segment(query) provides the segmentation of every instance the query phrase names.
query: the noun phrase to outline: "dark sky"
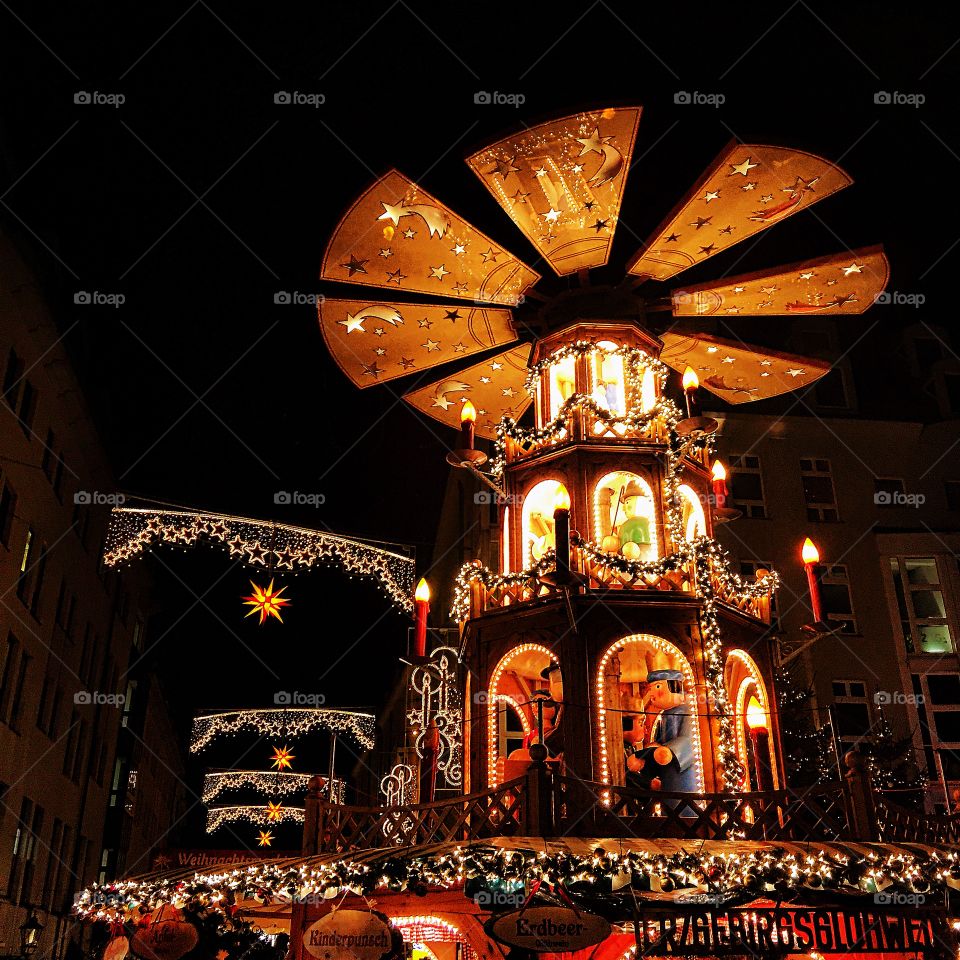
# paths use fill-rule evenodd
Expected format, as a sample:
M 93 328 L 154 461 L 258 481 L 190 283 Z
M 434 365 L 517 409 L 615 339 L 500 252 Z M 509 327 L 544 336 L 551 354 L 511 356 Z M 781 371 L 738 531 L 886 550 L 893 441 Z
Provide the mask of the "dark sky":
M 427 566 L 445 478 L 443 429 L 398 403 L 386 388 L 356 391 L 326 355 L 312 306 L 276 306 L 276 291 L 322 292 L 317 276 L 327 237 L 345 207 L 375 176 L 395 165 L 522 258 L 533 261 L 533 249 L 473 179 L 462 157 L 514 129 L 580 109 L 639 102 L 645 109 L 611 263 L 597 280 L 619 281 L 623 263 L 730 138 L 796 146 L 837 161 L 855 178 L 855 186 L 764 234 L 737 269 L 751 270 L 883 241 L 893 264 L 892 289 L 926 295 L 925 320 L 951 325 L 954 299 L 946 294 L 960 259 L 956 210 L 960 144 L 954 120 L 960 27 L 903 2 L 665 5 L 596 2 L 579 8 L 556 4 L 225 4 L 217 0 L 155 4 L 55 4 L 9 0 L 0 11 L 4 224 L 29 248 L 85 382 L 122 490 L 162 500 L 285 520 L 417 545 L 421 570 Z M 173 695 L 188 706 L 268 702 L 277 686 L 309 685 L 340 705 L 380 705 L 407 627 L 376 591 L 331 573 L 302 576 L 292 584 L 288 625 L 260 629 L 241 618 L 245 573 L 212 554 L 182 557 L 168 551 L 150 562 L 161 579 L 160 660 L 177 679 Z M 320 509 L 277 508 L 272 495 L 282 489 L 323 493 Z M 74 305 L 79 290 L 124 294 L 120 308 Z M 478 90 L 523 94 L 522 108 L 474 104 Z M 319 108 L 274 104 L 276 91 L 324 94 Z M 895 327 L 909 319 L 892 314 L 872 335 L 880 352 L 893 350 Z M 675 104 L 678 90 L 723 95 L 721 107 Z M 878 90 L 924 96 L 923 105 L 874 103 Z M 79 91 L 124 96 L 121 106 L 74 103 Z M 692 282 L 720 274 L 729 264 L 722 256 L 684 277 Z M 546 278 L 540 289 L 559 292 L 569 281 Z

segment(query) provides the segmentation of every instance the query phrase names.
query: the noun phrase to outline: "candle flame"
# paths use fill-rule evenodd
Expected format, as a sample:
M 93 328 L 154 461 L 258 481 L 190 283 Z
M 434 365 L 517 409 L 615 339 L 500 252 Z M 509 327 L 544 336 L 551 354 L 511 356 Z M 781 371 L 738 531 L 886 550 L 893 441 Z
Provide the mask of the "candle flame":
M 392 241 L 394 237 L 395 233 L 395 229 L 392 225 L 388 225 L 383 228 L 383 234 L 384 238 L 388 241 Z
M 801 553 L 804 564 L 814 564 L 819 563 L 820 558 L 819 551 L 811 539 L 807 537 L 803 544 Z
M 563 484 L 559 484 L 553 501 L 554 511 L 569 511 L 571 504 L 570 496 L 566 488 Z
M 421 578 L 415 591 L 415 601 L 429 602 L 431 594 L 429 586 L 425 578 Z
M 476 418 L 476 409 L 470 400 L 465 400 L 461 409 L 461 424 L 468 422 L 475 422 Z
M 726 480 L 727 472 L 724 466 L 720 460 L 716 460 L 713 464 L 712 469 L 712 478 L 716 481 L 722 481 Z
M 687 366 L 682 377 L 682 384 L 684 391 L 696 390 L 699 386 L 699 379 L 692 367 Z
M 746 709 L 746 721 L 748 726 L 751 730 L 766 729 L 766 714 L 756 696 L 751 696 Z

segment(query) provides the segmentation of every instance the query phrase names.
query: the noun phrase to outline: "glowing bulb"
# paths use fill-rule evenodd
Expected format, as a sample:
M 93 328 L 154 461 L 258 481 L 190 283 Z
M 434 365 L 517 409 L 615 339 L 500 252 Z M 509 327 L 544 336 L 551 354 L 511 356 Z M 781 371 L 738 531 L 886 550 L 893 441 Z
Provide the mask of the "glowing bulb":
M 388 225 L 383 228 L 383 234 L 384 238 L 388 241 L 392 241 L 394 237 L 395 233 L 395 229 L 392 225 Z
M 425 578 L 421 578 L 415 591 L 415 600 L 423 602 L 429 602 L 431 594 L 429 586 Z
M 461 409 L 461 423 L 471 422 L 472 424 L 476 419 L 476 409 L 470 400 L 465 400 Z
M 818 564 L 820 559 L 819 551 L 811 539 L 808 536 L 803 543 L 801 555 L 804 564 Z
M 751 731 L 766 728 L 766 715 L 761 705 L 755 696 L 751 696 L 746 709 L 746 719 L 747 725 Z
M 685 392 L 697 389 L 699 386 L 699 379 L 692 367 L 687 366 L 683 374 L 682 381 L 682 386 Z
M 714 481 L 725 481 L 727 474 L 727 472 L 724 466 L 720 460 L 716 460 L 713 464 L 712 471 L 712 476 Z
M 566 488 L 563 484 L 559 484 L 553 501 L 554 511 L 569 511 L 571 504 L 570 496 Z

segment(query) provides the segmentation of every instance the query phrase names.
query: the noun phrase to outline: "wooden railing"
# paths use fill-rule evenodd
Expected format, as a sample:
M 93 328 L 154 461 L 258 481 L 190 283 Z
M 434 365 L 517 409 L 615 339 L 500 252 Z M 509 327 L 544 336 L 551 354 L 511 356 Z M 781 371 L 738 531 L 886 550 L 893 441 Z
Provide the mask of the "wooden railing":
M 960 814 L 943 815 L 922 813 L 905 808 L 885 798 L 880 797 L 877 802 L 877 816 L 880 839 L 887 842 L 912 842 L 930 844 L 946 843 L 951 844 L 960 843 Z
M 576 836 L 634 836 L 648 838 L 782 840 L 802 841 L 839 839 L 849 832 L 842 784 L 829 784 L 802 791 L 785 790 L 736 794 L 724 793 L 691 794 L 643 791 L 562 777 L 557 777 L 554 792 L 554 826 L 558 834 Z
M 340 852 L 345 850 L 417 845 L 450 841 L 463 841 L 521 833 L 526 825 L 524 803 L 527 777 L 521 777 L 490 790 L 427 804 L 387 807 L 370 807 L 330 804 L 321 797 L 308 795 L 308 802 L 317 805 L 305 824 L 305 844 L 312 840 L 307 835 L 308 830 L 316 832 L 315 852 Z

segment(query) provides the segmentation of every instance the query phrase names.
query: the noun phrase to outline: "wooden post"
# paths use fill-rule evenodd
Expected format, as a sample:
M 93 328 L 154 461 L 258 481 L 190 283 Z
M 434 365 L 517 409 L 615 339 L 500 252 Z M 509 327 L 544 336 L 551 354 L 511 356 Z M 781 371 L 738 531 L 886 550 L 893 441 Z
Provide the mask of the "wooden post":
M 875 801 L 867 758 L 857 750 L 850 750 L 844 755 L 846 790 L 846 802 L 849 824 L 853 838 L 862 841 L 876 841 L 880 839 Z
M 326 783 L 322 777 L 316 775 L 309 780 L 305 801 L 304 821 L 302 851 L 305 856 L 314 855 L 322 852 L 322 843 L 321 839 L 323 826 L 322 819 L 323 793 Z
M 525 795 L 524 828 L 527 836 L 548 836 L 552 834 L 552 815 L 553 805 L 551 773 L 544 762 L 532 762 L 528 768 L 526 774 Z

